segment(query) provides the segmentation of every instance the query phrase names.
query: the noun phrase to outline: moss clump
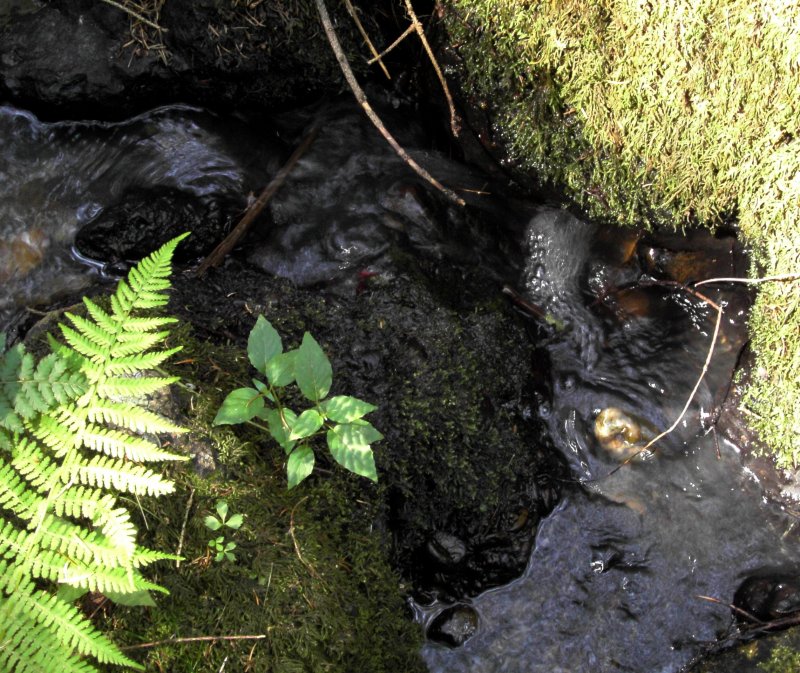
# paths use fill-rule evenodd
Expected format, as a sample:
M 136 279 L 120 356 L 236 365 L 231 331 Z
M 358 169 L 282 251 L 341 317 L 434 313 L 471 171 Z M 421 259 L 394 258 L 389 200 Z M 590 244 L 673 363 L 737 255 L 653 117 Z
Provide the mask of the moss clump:
M 768 661 L 760 664 L 760 669 L 766 673 L 792 673 L 800 670 L 800 652 L 790 648 L 781 646 L 774 649 Z
M 154 402 L 163 413 L 170 406 L 184 411 L 190 429 L 184 450 L 208 455 L 217 466 L 212 475 L 203 477 L 189 469 L 174 473 L 179 489 L 173 497 L 142 500 L 140 528 L 150 544 L 174 552 L 182 541 L 183 564 L 158 564 L 153 578 L 171 591 L 169 596 L 156 596 L 158 608 L 126 608 L 117 606 L 105 613 L 103 625 L 122 646 L 196 636 L 264 635 L 263 639 L 165 644 L 141 651 L 148 670 L 176 672 L 218 672 L 226 661 L 229 670 L 287 673 L 298 671 L 363 672 L 425 671 L 418 653 L 422 635 L 406 613 L 399 579 L 388 564 L 385 540 L 373 531 L 377 508 L 361 482 L 339 471 L 311 479 L 293 491 L 287 491 L 283 452 L 259 431 L 210 427 L 210 422 L 225 392 L 247 380 L 247 357 L 239 347 L 218 347 L 193 339 L 185 326 L 172 337 L 186 346 L 172 370 L 188 383 L 169 400 L 160 399 Z M 245 514 L 245 524 L 239 531 L 209 531 L 202 521 L 220 499 L 226 499 L 231 513 Z M 215 562 L 207 543 L 222 533 L 237 545 L 235 562 Z
M 662 220 L 682 225 L 698 221 L 713 226 L 736 214 L 743 236 L 753 248 L 753 276 L 769 276 L 796 273 L 800 267 L 800 141 L 798 135 L 800 71 L 800 9 L 794 4 L 744 0 L 686 2 L 669 0 L 635 3 L 618 0 L 535 3 L 507 0 L 449 0 L 446 27 L 464 62 L 469 88 L 490 103 L 511 153 L 542 181 L 559 185 L 591 213 L 630 224 L 658 214 Z M 800 461 L 800 321 L 798 280 L 763 285 L 750 318 L 757 372 L 744 398 L 753 424 L 784 466 Z

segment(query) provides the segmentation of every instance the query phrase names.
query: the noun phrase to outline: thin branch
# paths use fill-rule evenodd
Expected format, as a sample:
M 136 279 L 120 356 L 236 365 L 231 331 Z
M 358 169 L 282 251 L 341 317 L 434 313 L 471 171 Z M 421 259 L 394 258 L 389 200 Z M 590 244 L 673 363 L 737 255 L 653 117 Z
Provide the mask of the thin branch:
M 439 80 L 446 98 L 450 115 L 450 122 L 451 130 L 454 136 L 458 137 L 460 133 L 460 126 L 457 120 L 454 104 L 449 88 L 428 41 L 425 35 L 424 30 L 415 13 L 410 0 L 405 0 L 406 8 L 413 25 L 419 37 L 435 71 Z
M 404 32 L 391 44 L 382 52 L 371 59 L 367 63 L 371 65 L 383 58 L 395 48 L 409 35 L 415 31 L 413 24 L 408 26 Z
M 181 554 L 184 541 L 185 533 L 186 528 L 195 492 L 195 488 L 192 488 L 190 493 L 185 511 L 180 533 L 179 537 L 179 541 L 176 552 L 176 556 L 180 556 Z M 180 567 L 181 560 L 180 558 L 176 560 L 176 568 Z
M 440 183 L 427 171 L 414 161 L 389 132 L 378 116 L 371 107 L 364 92 L 358 83 L 348 62 L 332 24 L 324 0 L 315 0 L 316 5 L 327 37 L 344 76 L 356 99 L 370 120 L 395 151 L 409 167 L 424 179 L 458 205 L 464 206 L 466 202 L 451 190 Z
M 247 231 L 269 201 L 280 188 L 299 160 L 308 149 L 318 133 L 319 125 L 315 122 L 291 156 L 254 202 L 250 206 L 234 229 L 226 237 L 207 257 L 200 265 L 195 272 L 196 277 L 202 276 L 209 268 L 218 266 L 228 253 L 232 250 Z
M 609 477 L 643 453 L 649 450 L 652 446 L 675 430 L 686 414 L 709 368 L 716 345 L 723 316 L 723 309 L 720 305 L 696 290 L 680 283 L 673 281 L 641 281 L 640 286 L 662 286 L 673 287 L 688 292 L 716 310 L 717 314 L 714 330 L 708 352 L 701 372 L 680 414 L 670 426 L 626 459 L 604 477 Z
M 315 569 L 305 560 L 301 553 L 294 531 L 294 515 L 296 510 L 309 496 L 305 496 L 299 501 L 295 505 L 292 509 L 290 515 L 290 522 L 289 533 L 292 539 L 295 551 L 298 558 L 303 565 L 315 579 L 319 579 L 319 576 Z
M 147 649 L 164 645 L 180 644 L 196 642 L 230 641 L 245 640 L 258 640 L 267 638 L 268 634 L 260 634 L 256 635 L 241 635 L 219 636 L 205 636 L 178 638 L 169 639 L 122 647 L 120 649 L 123 651 L 128 651 L 142 649 Z
M 732 277 L 714 278 L 701 281 L 693 284 L 694 288 L 702 285 L 711 284 L 729 283 L 756 284 L 767 282 L 786 281 L 796 280 L 800 279 L 800 272 L 785 274 L 753 279 Z
M 368 63 L 378 62 L 387 79 L 391 80 L 391 76 L 383 62 L 380 60 L 381 58 L 363 26 L 350 0 L 344 0 L 347 9 L 366 43 L 374 58 Z
M 156 23 L 150 20 L 126 6 L 117 2 L 114 0 L 100 0 L 128 14 L 143 23 L 161 32 L 167 32 L 167 29 L 163 28 Z
M 750 613 L 732 604 L 726 603 L 716 598 L 702 595 L 697 595 L 696 598 L 708 601 L 726 607 L 752 622 L 756 623 L 763 626 L 765 623 Z

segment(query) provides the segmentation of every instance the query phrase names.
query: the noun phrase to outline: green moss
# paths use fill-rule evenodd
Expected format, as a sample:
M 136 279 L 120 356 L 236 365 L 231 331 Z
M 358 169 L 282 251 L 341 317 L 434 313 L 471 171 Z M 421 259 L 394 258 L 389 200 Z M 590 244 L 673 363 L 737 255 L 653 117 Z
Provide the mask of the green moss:
M 783 646 L 774 649 L 768 661 L 759 665 L 759 668 L 766 673 L 793 673 L 800 670 L 800 652 Z
M 184 410 L 191 433 L 177 439 L 188 452 L 212 453 L 218 469 L 204 478 L 190 468 L 173 472 L 179 489 L 173 497 L 144 500 L 133 508 L 139 511 L 145 540 L 159 549 L 176 551 L 180 545 L 185 561 L 179 566 L 165 563 L 154 565 L 153 578 L 171 591 L 169 596 L 156 596 L 158 608 L 114 608 L 103 614 L 102 625 L 123 645 L 200 636 L 264 635 L 263 639 L 167 644 L 134 652 L 152 671 L 187 672 L 217 672 L 227 660 L 227 670 L 276 672 L 313 671 L 363 673 L 425 670 L 418 653 L 422 635 L 406 613 L 400 581 L 388 563 L 386 540 L 373 530 L 378 500 L 361 490 L 363 484 L 339 470 L 313 478 L 294 490 L 287 492 L 283 452 L 260 432 L 243 428 L 214 428 L 209 425 L 225 392 L 247 380 L 247 358 L 238 347 L 217 347 L 193 338 L 185 325 L 172 337 L 187 346 L 170 368 L 187 382 L 171 399 L 155 401 L 163 412 L 171 405 L 170 416 Z M 237 544 L 235 563 L 214 561 L 207 544 L 216 535 L 207 529 L 202 520 L 223 497 L 233 513 L 244 513 L 245 525 L 238 531 L 224 534 Z
M 449 0 L 446 20 L 451 39 L 463 57 L 469 89 L 489 102 L 511 154 L 544 183 L 556 184 L 593 215 L 631 224 L 655 221 L 680 226 L 700 222 L 713 227 L 735 213 L 743 236 L 753 249 L 753 275 L 761 277 L 800 272 L 800 141 L 797 137 L 800 102 L 796 94 L 800 84 L 800 10 L 795 5 L 739 0 L 688 3 L 659 0 L 642 4 L 617 0 L 534 3 L 511 0 Z M 750 320 L 757 370 L 745 398 L 752 423 L 785 466 L 800 460 L 800 314 L 797 310 L 798 280 L 762 285 Z

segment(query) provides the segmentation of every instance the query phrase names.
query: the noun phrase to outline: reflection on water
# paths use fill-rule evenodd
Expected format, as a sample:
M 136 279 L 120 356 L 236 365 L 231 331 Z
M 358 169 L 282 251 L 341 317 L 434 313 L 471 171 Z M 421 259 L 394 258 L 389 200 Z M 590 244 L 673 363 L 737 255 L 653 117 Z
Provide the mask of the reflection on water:
M 475 635 L 457 650 L 429 643 L 423 653 L 432 671 L 474 673 L 677 672 L 730 626 L 730 610 L 700 597 L 709 595 L 729 604 L 743 578 L 762 567 L 789 567 L 797 557 L 797 542 L 786 534 L 792 522 L 762 502 L 757 485 L 741 471 L 735 446 L 716 436 L 712 428 L 715 409 L 742 342 L 742 319 L 738 296 L 715 291 L 713 298 L 729 307 L 713 364 L 683 422 L 653 453 L 615 469 L 642 444 L 678 416 L 704 364 L 715 313 L 688 293 L 637 283 L 646 267 L 635 253 L 635 240 L 620 237 L 615 256 L 599 255 L 598 229 L 559 210 L 493 203 L 477 210 L 457 211 L 426 194 L 353 107 L 333 106 L 318 139 L 270 205 L 272 224 L 255 230 L 244 252 L 253 264 L 304 285 L 337 280 L 351 292 L 365 268 L 390 275 L 389 242 L 399 235 L 428 260 L 454 259 L 469 273 L 478 265 L 491 268 L 486 277 L 515 281 L 546 318 L 546 354 L 552 362 L 551 394 L 538 411 L 575 476 L 557 510 L 541 524 L 528 568 L 521 579 L 473 599 L 479 620 Z M 0 107 L 0 284 L 0 323 L 18 306 L 52 298 L 59 291 L 79 290 L 87 281 L 87 267 L 78 265 L 70 252 L 75 232 L 134 188 L 173 188 L 200 198 L 211 193 L 244 194 L 265 184 L 270 143 L 236 123 L 185 107 L 163 108 L 123 123 L 41 123 L 28 113 Z M 436 175 L 477 201 L 483 178 L 437 155 L 418 155 Z M 516 250 L 499 241 L 498 232 L 516 223 L 529 222 Z M 420 608 L 423 619 L 433 620 L 442 607 Z M 403 141 L 413 150 L 412 132 Z
M 134 188 L 168 187 L 199 198 L 213 194 L 243 195 L 263 181 L 263 165 L 276 152 L 267 152 L 269 141 L 252 142 L 252 137 L 242 137 L 242 127 L 229 120 L 224 125 L 211 114 L 184 106 L 165 107 L 120 123 L 84 122 L 42 123 L 31 114 L 8 106 L 0 106 L 0 284 L 0 328 L 4 327 L 15 307 L 51 301 L 58 296 L 78 291 L 88 284 L 89 267 L 76 263 L 70 251 L 77 231 Z M 254 155 L 260 150 L 269 156 L 263 158 Z

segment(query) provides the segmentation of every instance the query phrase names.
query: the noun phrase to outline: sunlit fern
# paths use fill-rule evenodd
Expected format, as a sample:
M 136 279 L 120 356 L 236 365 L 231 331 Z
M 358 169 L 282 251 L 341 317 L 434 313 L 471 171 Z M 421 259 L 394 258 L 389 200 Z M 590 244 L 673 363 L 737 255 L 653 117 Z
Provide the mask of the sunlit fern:
M 144 463 L 181 460 L 186 458 L 163 450 L 147 436 L 183 431 L 178 426 L 143 407 L 137 400 L 177 380 L 148 374 L 178 349 L 157 350 L 169 334 L 165 328 L 175 319 L 151 315 L 151 310 L 166 305 L 172 254 L 183 236 L 173 239 L 137 265 L 117 286 L 108 310 L 85 298 L 86 316 L 66 313 L 70 324 L 59 324 L 63 343 L 51 337 L 51 354 L 38 361 L 19 343 L 0 358 L 0 670 L 22 673 L 95 671 L 89 659 L 139 668 L 72 605 L 54 594 L 58 587 L 120 595 L 166 590 L 145 580 L 139 569 L 155 561 L 175 557 L 139 546 L 128 511 L 118 503 L 118 494 L 161 495 L 174 491 L 174 485 Z

